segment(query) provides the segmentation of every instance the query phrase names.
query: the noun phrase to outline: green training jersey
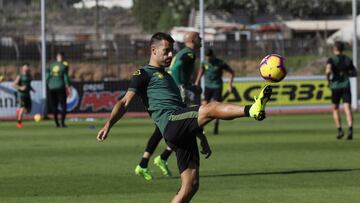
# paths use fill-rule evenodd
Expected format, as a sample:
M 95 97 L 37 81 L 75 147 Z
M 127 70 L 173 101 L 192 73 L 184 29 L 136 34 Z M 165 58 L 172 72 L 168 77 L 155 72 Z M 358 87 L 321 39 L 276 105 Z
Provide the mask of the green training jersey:
M 170 73 L 173 77 L 177 85 L 187 85 L 191 84 L 191 78 L 193 74 L 195 67 L 196 56 L 195 51 L 191 49 L 186 47 L 177 52 L 177 53 L 172 60 L 170 67 Z
M 204 71 L 205 83 L 205 87 L 210 88 L 216 89 L 218 88 L 222 88 L 222 84 L 223 84 L 222 78 L 223 70 L 230 70 L 230 67 L 223 61 L 217 58 L 215 58 L 210 61 L 204 61 L 201 63 Z
M 169 116 L 174 112 L 185 107 L 185 106 L 180 95 L 180 91 L 172 76 L 168 73 L 162 68 L 158 68 L 148 65 L 146 65 L 134 73 L 130 81 L 128 91 L 132 91 L 139 95 L 142 99 L 144 105 L 149 113 L 151 117 L 159 128 L 162 133 L 164 133 L 165 128 L 169 120 Z
M 26 86 L 26 89 L 24 90 L 18 90 L 19 96 L 22 97 L 30 97 L 31 85 L 32 78 L 31 75 L 27 74 L 21 74 L 19 75 L 20 79 L 18 85 L 21 86 Z
M 67 73 L 66 66 L 61 62 L 55 62 L 53 63 L 52 63 L 47 71 L 46 75 L 46 79 L 48 86 L 50 90 L 55 90 L 65 88 L 66 85 L 70 85 L 70 81 Z
M 337 55 L 328 59 L 328 64 L 331 64 L 332 74 L 332 76 L 330 88 L 333 89 L 339 89 L 346 88 L 350 87 L 349 75 L 350 76 L 352 71 L 355 71 L 355 68 L 351 59 L 345 55 Z

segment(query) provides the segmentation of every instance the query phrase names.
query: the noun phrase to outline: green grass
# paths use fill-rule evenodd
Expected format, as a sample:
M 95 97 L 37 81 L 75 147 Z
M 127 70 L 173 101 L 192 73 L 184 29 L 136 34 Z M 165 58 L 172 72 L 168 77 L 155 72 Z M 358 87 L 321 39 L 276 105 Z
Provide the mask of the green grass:
M 355 141 L 336 140 L 331 114 L 318 114 L 314 115 L 293 115 L 271 116 L 262 122 L 258 122 L 251 119 L 242 119 L 221 122 L 221 136 L 211 136 L 212 124 L 206 129 L 213 153 L 209 160 L 201 159 L 200 188 L 192 202 L 221 203 L 240 202 L 263 203 L 285 202 L 290 203 L 341 203 L 358 202 L 360 198 L 360 150 L 359 125 L 355 126 Z M 69 129 L 55 129 L 51 121 L 33 122 L 25 122 L 25 128 L 16 130 L 14 122 L 0 121 L 0 202 L 8 203 L 17 202 L 65 203 L 132 202 L 168 202 L 179 187 L 179 180 L 174 156 L 170 157 L 170 166 L 175 175 L 174 179 L 163 177 L 160 171 L 151 164 L 155 180 L 148 182 L 134 175 L 133 171 L 141 157 L 148 137 L 154 128 L 150 119 L 123 119 L 114 127 L 108 139 L 102 143 L 98 143 L 95 138 L 98 130 L 102 125 L 103 121 L 91 123 L 85 122 L 68 122 Z M 163 141 L 155 154 L 160 153 L 164 146 Z M 92 124 L 96 126 L 95 130 L 87 127 Z M 360 119 L 360 114 L 355 114 L 356 120 Z

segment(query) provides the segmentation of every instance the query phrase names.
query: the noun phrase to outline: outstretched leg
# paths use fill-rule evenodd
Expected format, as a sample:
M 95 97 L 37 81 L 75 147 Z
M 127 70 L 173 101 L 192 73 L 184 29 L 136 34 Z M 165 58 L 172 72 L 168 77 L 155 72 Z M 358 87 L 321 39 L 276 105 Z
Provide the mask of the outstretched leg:
M 266 103 L 270 100 L 272 89 L 270 85 L 266 85 L 261 91 L 259 95 L 255 100 L 255 101 L 252 105 L 240 106 L 232 104 L 226 104 L 218 102 L 212 102 L 201 106 L 199 110 L 198 123 L 199 126 L 202 127 L 212 120 L 214 119 L 231 120 L 236 118 L 245 117 L 252 117 L 258 120 L 263 120 L 265 117 L 265 109 Z

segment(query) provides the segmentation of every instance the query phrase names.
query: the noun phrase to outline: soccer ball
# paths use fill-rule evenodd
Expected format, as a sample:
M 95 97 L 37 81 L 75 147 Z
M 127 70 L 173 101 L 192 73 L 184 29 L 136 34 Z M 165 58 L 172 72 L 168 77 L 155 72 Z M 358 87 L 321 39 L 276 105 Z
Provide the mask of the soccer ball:
M 284 61 L 283 57 L 277 54 L 269 54 L 271 55 L 267 55 L 261 62 L 259 66 L 260 72 L 260 74 L 264 80 L 271 82 L 279 82 L 282 80 L 283 80 L 287 73 L 284 65 Z
M 34 121 L 37 122 L 41 121 L 42 117 L 40 114 L 35 114 L 34 117 Z

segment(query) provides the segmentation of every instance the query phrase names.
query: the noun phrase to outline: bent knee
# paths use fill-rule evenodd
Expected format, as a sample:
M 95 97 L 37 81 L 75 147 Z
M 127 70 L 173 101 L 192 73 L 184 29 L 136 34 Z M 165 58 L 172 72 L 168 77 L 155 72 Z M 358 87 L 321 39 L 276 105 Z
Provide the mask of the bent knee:
M 211 102 L 204 104 L 200 106 L 199 112 L 202 111 L 200 112 L 204 115 L 209 115 L 211 111 L 215 108 L 216 108 L 216 106 L 221 102 L 214 101 L 212 102 Z

